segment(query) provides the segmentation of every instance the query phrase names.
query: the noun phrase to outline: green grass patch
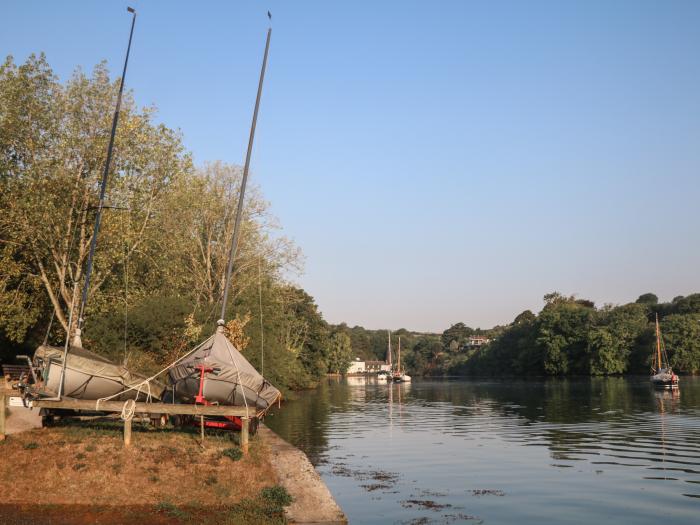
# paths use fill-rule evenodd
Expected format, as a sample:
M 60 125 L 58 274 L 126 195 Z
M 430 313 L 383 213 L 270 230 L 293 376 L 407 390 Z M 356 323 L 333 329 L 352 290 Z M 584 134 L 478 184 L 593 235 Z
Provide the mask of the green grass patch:
M 156 507 L 157 512 L 162 513 L 174 518 L 181 520 L 186 520 L 190 518 L 190 514 L 187 512 L 182 510 L 173 504 L 166 501 L 162 501 L 157 504 Z
M 221 455 L 229 458 L 233 461 L 239 461 L 243 456 L 241 449 L 234 447 L 230 447 L 222 450 Z
M 33 450 L 38 448 L 39 447 L 38 443 L 34 442 L 29 442 L 25 444 L 23 448 L 26 450 Z
M 289 505 L 293 502 L 293 498 L 284 487 L 277 485 L 272 487 L 267 487 L 262 490 L 260 496 L 266 501 L 272 504 L 282 507 Z

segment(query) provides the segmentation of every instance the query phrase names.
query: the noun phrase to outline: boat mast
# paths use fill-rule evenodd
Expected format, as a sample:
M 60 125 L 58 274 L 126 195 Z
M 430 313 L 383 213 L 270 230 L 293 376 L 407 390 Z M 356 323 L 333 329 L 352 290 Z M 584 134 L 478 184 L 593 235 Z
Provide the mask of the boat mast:
M 387 361 L 389 365 L 390 369 L 390 371 L 393 371 L 392 361 L 391 340 L 391 333 L 388 329 L 388 342 L 387 357 Z
M 656 371 L 658 372 L 662 367 L 661 351 L 660 338 L 660 331 L 658 317 L 658 312 L 656 315 L 656 323 L 655 321 L 656 329 L 656 333 L 657 355 L 657 362 L 656 360 L 657 366 Z
M 401 371 L 401 359 L 400 361 L 401 355 L 401 338 L 399 335 L 398 340 L 398 360 L 397 369 L 400 375 Z
M 95 222 L 93 234 L 91 240 L 81 300 L 80 310 L 78 318 L 77 328 L 74 335 L 73 346 L 83 346 L 80 338 L 82 327 L 84 321 L 83 317 L 88 295 L 91 275 L 93 267 L 93 261 L 101 220 L 101 216 L 103 208 L 109 172 L 111 164 L 114 144 L 119 118 L 125 79 L 133 34 L 136 17 L 136 11 L 132 8 L 128 6 L 127 11 L 133 14 L 128 44 L 119 89 L 112 125 L 106 160 L 101 180 L 100 193 Z M 68 330 L 68 339 L 70 339 L 70 332 L 71 328 L 69 325 Z
M 72 342 L 70 334 L 73 320 L 74 303 L 78 284 L 74 283 L 66 336 L 62 360 L 61 375 L 56 399 L 62 399 L 64 382 L 67 363 L 67 357 L 71 344 L 82 348 L 81 333 L 84 309 L 87 299 L 95 249 L 98 235 L 102 210 L 104 206 L 104 199 L 107 181 L 113 150 L 114 140 L 118 122 L 124 84 L 130 50 L 136 18 L 136 11 L 132 8 L 127 6 L 127 11 L 133 14 L 123 72 L 121 77 L 117 103 L 114 114 L 106 161 L 101 182 L 100 197 L 96 217 L 93 235 L 91 241 L 81 302 L 77 325 Z
M 224 287 L 223 299 L 220 318 L 218 324 L 223 326 L 225 317 L 226 307 L 228 299 L 229 286 L 240 233 L 240 227 L 243 211 L 243 206 L 255 133 L 258 114 L 267 62 L 271 33 L 271 26 L 268 29 L 264 54 L 260 75 L 254 111 L 252 120 L 246 157 L 237 208 L 234 226 L 234 230 L 230 249 L 227 269 Z M 268 16 L 271 20 L 271 16 L 268 11 Z

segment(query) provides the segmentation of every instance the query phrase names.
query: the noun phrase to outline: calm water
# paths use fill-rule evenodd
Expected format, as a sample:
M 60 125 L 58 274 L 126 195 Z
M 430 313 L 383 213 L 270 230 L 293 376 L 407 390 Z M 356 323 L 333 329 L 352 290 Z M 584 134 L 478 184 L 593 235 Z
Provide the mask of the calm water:
M 362 377 L 330 382 L 290 403 L 265 421 L 271 428 L 307 453 L 352 523 L 518 523 L 522 524 L 563 523 L 607 523 L 617 520 L 639 524 L 700 523 L 700 378 L 682 378 L 681 391 L 676 395 L 655 392 L 644 378 L 536 381 L 443 380 L 389 385 Z

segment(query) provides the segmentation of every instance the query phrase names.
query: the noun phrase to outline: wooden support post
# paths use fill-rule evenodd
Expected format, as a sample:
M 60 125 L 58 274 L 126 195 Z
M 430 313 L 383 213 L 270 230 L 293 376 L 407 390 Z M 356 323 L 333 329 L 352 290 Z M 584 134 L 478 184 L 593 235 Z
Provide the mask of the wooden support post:
M 5 421 L 6 423 L 5 412 L 6 408 L 5 395 L 0 392 L 0 441 L 5 440 Z
M 248 453 L 249 429 L 249 424 L 250 420 L 247 416 L 241 419 L 241 435 L 240 433 L 241 448 L 243 453 L 246 454 Z
M 200 416 L 200 421 L 201 441 L 201 446 L 204 447 L 204 440 L 205 432 L 204 427 L 205 429 L 204 420 L 204 416 Z
M 132 419 L 126 419 L 124 422 L 124 444 L 127 448 L 131 445 L 132 431 Z

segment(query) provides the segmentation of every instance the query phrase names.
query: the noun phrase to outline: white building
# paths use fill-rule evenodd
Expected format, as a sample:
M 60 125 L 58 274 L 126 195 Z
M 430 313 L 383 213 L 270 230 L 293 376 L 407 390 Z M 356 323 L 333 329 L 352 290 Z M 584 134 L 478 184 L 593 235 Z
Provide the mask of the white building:
M 356 358 L 355 360 L 351 362 L 345 374 L 363 374 L 365 371 L 365 362 L 360 360 L 360 358 Z

